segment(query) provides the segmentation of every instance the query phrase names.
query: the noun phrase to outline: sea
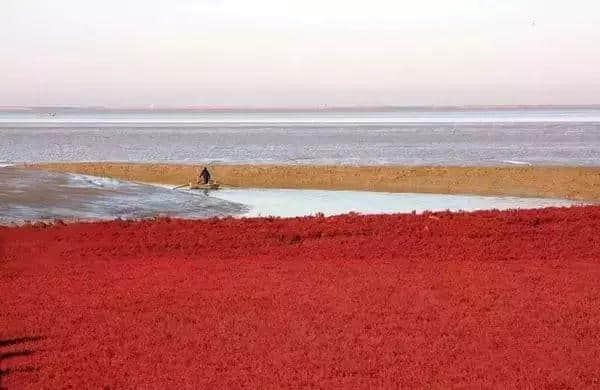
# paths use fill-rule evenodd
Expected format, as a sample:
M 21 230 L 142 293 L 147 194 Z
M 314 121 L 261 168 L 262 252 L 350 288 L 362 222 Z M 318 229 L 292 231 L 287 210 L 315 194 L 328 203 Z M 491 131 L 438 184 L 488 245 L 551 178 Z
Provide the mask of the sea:
M 49 108 L 5 109 L 0 111 L 0 164 L 30 162 L 71 161 L 109 161 L 247 164 L 439 165 L 597 165 L 600 161 L 600 107 L 458 108 L 369 108 L 305 110 L 166 110 L 117 110 L 85 108 Z
M 179 191 L 168 188 L 69 174 L 27 171 L 17 166 L 21 163 L 95 161 L 233 164 L 456 165 L 541 165 L 596 166 L 600 164 L 600 107 L 411 107 L 288 109 L 118 109 L 67 107 L 0 108 L 0 224 L 52 219 L 89 220 L 122 218 L 133 219 L 164 215 L 189 218 L 233 216 L 296 216 L 322 212 L 328 215 L 352 211 L 371 213 L 435 210 L 472 210 L 486 208 L 523 208 L 571 205 L 568 201 L 560 200 L 409 194 L 381 194 L 346 191 L 274 190 L 232 189 L 213 194 Z

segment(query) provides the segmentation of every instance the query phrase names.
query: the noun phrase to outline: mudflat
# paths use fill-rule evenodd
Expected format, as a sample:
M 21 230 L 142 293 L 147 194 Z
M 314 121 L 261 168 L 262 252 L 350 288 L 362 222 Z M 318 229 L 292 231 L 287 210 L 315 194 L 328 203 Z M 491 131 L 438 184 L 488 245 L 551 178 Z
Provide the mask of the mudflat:
M 535 166 L 500 166 L 496 167 L 484 166 L 335 166 L 283 165 L 208 165 L 213 177 L 221 184 L 238 187 L 344 190 L 358 190 L 392 192 L 492 195 L 559 198 L 592 201 L 600 201 L 600 168 L 591 167 Z M 27 165 L 32 168 L 92 175 L 140 182 L 179 185 L 195 180 L 203 165 L 105 162 L 79 162 L 75 163 L 46 163 Z

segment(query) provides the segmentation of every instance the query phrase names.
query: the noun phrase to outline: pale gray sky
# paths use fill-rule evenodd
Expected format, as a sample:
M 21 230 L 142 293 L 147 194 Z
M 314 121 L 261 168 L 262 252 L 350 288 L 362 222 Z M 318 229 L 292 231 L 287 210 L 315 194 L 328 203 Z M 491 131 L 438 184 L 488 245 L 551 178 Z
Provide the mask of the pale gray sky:
M 0 105 L 108 105 L 112 106 L 167 105 L 269 106 L 370 105 L 559 104 L 600 104 L 600 0 L 373 0 L 369 1 L 329 0 L 0 0 Z

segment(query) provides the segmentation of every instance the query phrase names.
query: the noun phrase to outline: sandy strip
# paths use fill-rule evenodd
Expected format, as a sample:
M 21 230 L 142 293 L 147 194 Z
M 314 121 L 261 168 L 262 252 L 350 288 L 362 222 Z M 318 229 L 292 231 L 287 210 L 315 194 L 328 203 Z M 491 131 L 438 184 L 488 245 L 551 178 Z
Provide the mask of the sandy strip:
M 540 167 L 528 166 L 506 167 L 383 166 L 323 166 L 287 165 L 209 165 L 214 179 L 223 184 L 242 187 L 347 190 L 360 190 L 394 192 L 494 195 L 559 198 L 594 201 L 600 200 L 600 168 L 582 167 Z M 100 163 L 51 163 L 27 165 L 34 168 L 92 175 L 141 182 L 180 185 L 196 178 L 202 165 L 129 163 Z

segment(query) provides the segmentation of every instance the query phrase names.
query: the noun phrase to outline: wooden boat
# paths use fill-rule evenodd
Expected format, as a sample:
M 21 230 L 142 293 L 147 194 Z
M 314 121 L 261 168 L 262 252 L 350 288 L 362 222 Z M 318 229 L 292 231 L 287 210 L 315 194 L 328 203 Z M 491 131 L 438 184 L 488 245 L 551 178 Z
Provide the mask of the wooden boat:
M 216 190 L 220 188 L 220 184 L 214 181 L 209 181 L 209 183 L 208 184 L 200 183 L 196 183 L 190 182 L 189 184 L 189 188 L 195 190 Z

